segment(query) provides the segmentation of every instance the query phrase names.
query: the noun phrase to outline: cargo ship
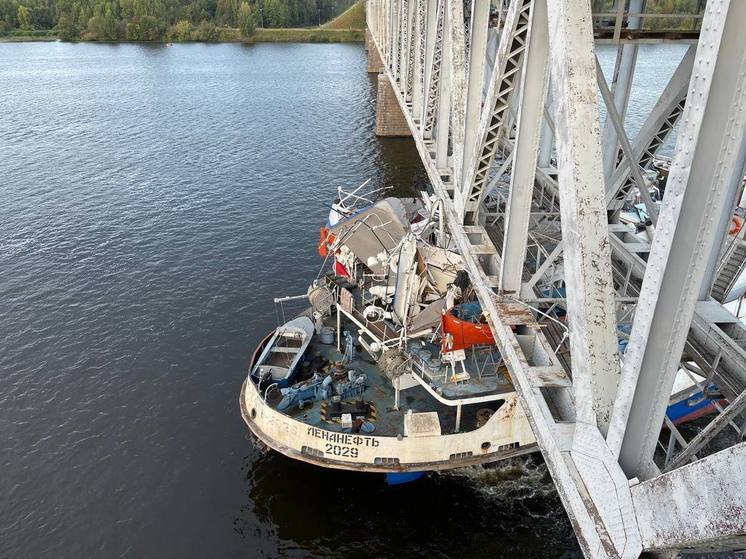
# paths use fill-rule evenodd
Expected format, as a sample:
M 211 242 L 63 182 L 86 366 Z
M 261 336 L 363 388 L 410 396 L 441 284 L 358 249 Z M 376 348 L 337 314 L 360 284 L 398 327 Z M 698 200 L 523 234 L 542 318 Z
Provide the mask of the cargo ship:
M 302 295 L 275 299 L 275 303 L 303 299 L 305 309 L 267 334 L 254 350 L 240 395 L 241 413 L 253 435 L 266 446 L 291 458 L 324 467 L 386 473 L 392 482 L 412 474 L 488 463 L 539 450 L 536 441 L 461 258 L 450 242 L 436 197 L 423 192 L 420 198 L 371 198 L 380 191 L 359 195 L 359 188 L 347 194 L 340 189 L 325 226 L 321 227 L 318 248 L 323 270 Z M 682 368 L 678 375 L 667 414 L 675 426 L 715 411 L 714 399 L 705 393 L 718 392 L 714 385 L 704 388 L 705 380 Z M 529 324 L 533 318 L 530 307 L 523 307 L 516 323 Z M 620 324 L 619 353 L 623 360 L 628 332 Z M 558 348 L 534 348 L 535 354 L 555 354 Z M 565 314 L 558 308 L 552 321 L 561 325 Z
M 342 192 L 330 209 L 328 224 L 320 229 L 319 252 L 326 264 L 303 296 L 277 299 L 307 299 L 307 308 L 268 334 L 255 349 L 241 391 L 241 413 L 254 436 L 270 448 L 292 458 L 323 467 L 382 473 L 434 471 L 487 463 L 537 450 L 536 442 L 509 375 L 458 254 L 449 245 L 435 196 L 424 195 L 419 199 L 383 198 L 375 202 L 354 192 L 346 194 Z

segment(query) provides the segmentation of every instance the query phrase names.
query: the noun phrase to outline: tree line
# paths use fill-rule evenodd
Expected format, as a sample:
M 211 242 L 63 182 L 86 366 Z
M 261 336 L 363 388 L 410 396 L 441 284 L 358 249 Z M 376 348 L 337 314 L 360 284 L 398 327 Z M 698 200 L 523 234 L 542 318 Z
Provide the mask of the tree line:
M 214 41 L 234 37 L 237 28 L 244 37 L 250 37 L 257 27 L 310 27 L 328 21 L 352 5 L 355 0 L 0 0 L 0 35 L 32 33 L 41 30 L 55 30 L 62 40 L 78 40 L 189 41 Z

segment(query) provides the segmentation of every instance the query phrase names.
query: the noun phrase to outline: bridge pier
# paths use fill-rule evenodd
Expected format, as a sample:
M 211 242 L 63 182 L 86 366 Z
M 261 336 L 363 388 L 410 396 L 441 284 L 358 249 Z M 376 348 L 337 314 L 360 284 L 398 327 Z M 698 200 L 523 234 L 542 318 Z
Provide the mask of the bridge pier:
M 401 137 L 411 137 L 411 132 L 405 117 L 399 104 L 388 75 L 381 72 L 377 77 L 378 81 L 375 134 L 378 136 Z M 377 49 L 372 47 L 369 52 L 370 55 L 378 56 Z
M 377 47 L 371 42 L 369 42 L 369 31 L 366 31 L 366 42 L 368 62 L 367 69 L 367 73 L 380 73 L 385 71 L 385 67 L 382 61 Z

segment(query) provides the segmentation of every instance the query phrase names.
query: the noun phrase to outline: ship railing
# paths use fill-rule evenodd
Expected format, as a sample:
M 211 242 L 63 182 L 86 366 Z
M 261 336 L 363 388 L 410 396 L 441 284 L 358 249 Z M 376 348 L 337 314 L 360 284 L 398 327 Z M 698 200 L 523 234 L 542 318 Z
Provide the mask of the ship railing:
M 419 364 L 413 359 L 411 362 L 413 366 L 411 368 L 413 378 L 436 400 L 442 404 L 451 407 L 456 407 L 456 423 L 454 431 L 456 433 L 460 431 L 461 410 L 464 405 L 479 404 L 501 400 L 505 400 L 509 393 L 499 393 L 477 396 L 470 396 L 462 398 L 452 399 L 447 398 L 437 392 L 437 387 L 434 388 L 428 380 L 422 376 L 422 372 L 417 373 L 416 368 Z M 397 403 L 398 401 L 398 381 L 395 385 L 397 394 Z
M 264 403 L 266 404 L 270 391 L 273 389 L 279 390 L 279 388 L 278 383 L 272 383 L 265 389 L 264 393 L 263 398 Z
M 726 241 L 722 244 L 724 245 L 723 250 L 719 258 L 719 262 L 713 277 L 712 284 L 716 281 L 722 273 L 725 267 L 730 261 L 732 256 L 746 236 L 746 227 L 742 224 L 737 232 L 733 235 L 728 235 Z M 726 290 L 726 295 L 733 285 L 738 279 L 738 275 L 731 280 L 731 281 Z

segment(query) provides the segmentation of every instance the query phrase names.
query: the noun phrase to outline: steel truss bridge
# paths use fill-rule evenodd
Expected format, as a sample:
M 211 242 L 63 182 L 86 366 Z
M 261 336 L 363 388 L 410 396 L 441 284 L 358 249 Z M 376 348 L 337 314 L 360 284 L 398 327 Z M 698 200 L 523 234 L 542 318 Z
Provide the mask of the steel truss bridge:
M 369 60 L 379 74 L 379 112 L 383 94 L 395 97 L 396 112 L 378 118 L 399 119 L 414 141 L 440 204 L 450 238 L 462 256 L 584 554 L 590 557 L 636 557 L 645 552 L 746 549 L 746 445 L 743 441 L 746 402 L 746 329 L 723 305 L 746 264 L 744 233 L 728 235 L 732 215 L 742 195 L 746 144 L 746 0 L 702 0 L 698 13 L 683 17 L 690 28 L 661 31 L 642 0 L 620 0 L 600 13 L 592 13 L 589 0 L 366 0 Z M 639 44 L 662 41 L 686 42 L 689 48 L 633 140 L 624 126 Z M 681 369 L 701 375 L 705 392 L 714 382 L 723 395 L 713 397 L 719 412 L 704 429 L 688 441 L 667 418 L 666 411 L 676 375 Z M 679 125 L 662 203 L 655 201 L 657 153 Z M 611 83 L 603 75 L 594 51 L 599 42 L 619 46 Z M 631 226 L 621 218 L 632 202 L 644 203 L 647 225 Z M 621 359 L 618 347 L 621 326 L 627 324 L 627 348 Z M 728 431 L 730 443 L 714 445 Z M 601 105 L 608 116 L 600 126 Z

